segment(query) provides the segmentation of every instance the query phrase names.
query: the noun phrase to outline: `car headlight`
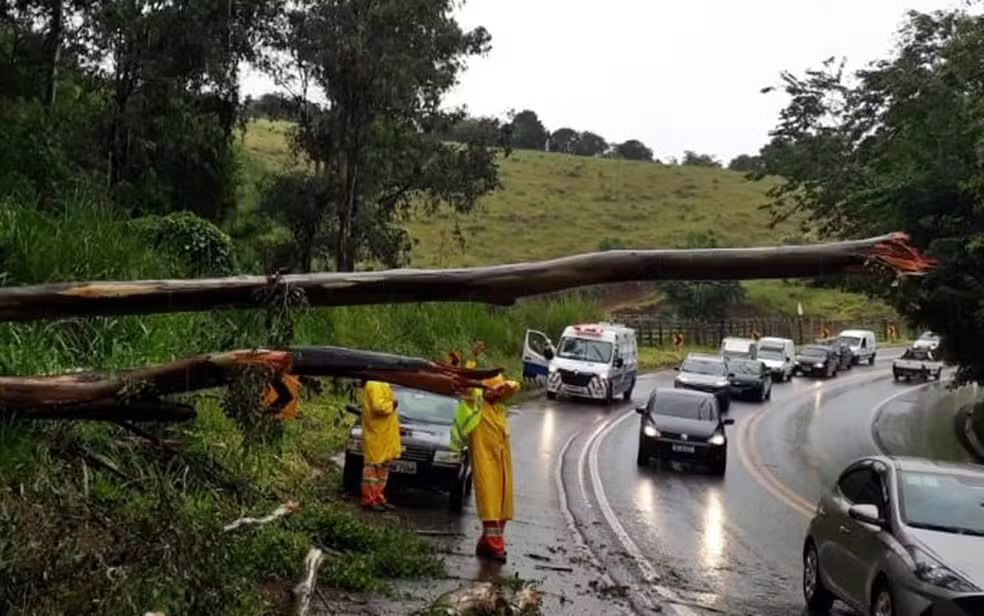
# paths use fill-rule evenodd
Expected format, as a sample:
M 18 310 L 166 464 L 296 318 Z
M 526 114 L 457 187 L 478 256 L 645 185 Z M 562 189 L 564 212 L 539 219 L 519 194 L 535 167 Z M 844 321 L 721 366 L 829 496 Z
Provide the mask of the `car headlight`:
M 718 387 L 727 387 L 729 383 L 730 382 L 726 379 L 722 379 L 715 382 L 715 386 Z
M 820 362 L 816 363 L 814 365 L 815 368 L 822 368 L 826 365 L 824 363 Z
M 362 443 L 361 439 L 353 438 L 349 438 L 346 449 L 353 452 L 362 452 Z
M 434 463 L 439 464 L 456 464 L 461 462 L 461 454 L 458 452 L 447 450 L 439 450 L 435 452 L 434 459 Z
M 975 592 L 981 590 L 941 563 L 919 547 L 913 546 L 908 546 L 908 550 L 915 563 L 915 576 L 923 581 L 954 592 Z
M 651 425 L 646 425 L 643 429 L 644 435 L 651 437 L 657 437 L 661 436 L 661 432 Z
M 724 435 L 720 433 L 716 433 L 708 440 L 709 444 L 717 446 L 723 446 L 726 441 Z
M 558 368 L 554 366 L 549 366 L 548 369 L 549 373 L 552 374 L 557 372 L 558 370 Z

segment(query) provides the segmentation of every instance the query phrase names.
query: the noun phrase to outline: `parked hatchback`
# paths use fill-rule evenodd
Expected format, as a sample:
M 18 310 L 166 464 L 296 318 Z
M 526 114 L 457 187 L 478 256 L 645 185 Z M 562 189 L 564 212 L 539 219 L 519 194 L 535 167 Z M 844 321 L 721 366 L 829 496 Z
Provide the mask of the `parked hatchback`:
M 456 512 L 462 511 L 464 500 L 471 488 L 471 468 L 467 451 L 460 453 L 450 450 L 450 430 L 459 401 L 454 398 L 402 387 L 392 386 L 398 405 L 401 440 L 403 451 L 401 457 L 392 463 L 389 489 L 404 486 L 436 490 L 449 493 L 449 510 Z M 343 481 L 345 489 L 352 494 L 359 494 L 363 464 L 361 424 L 357 424 L 351 429 L 345 455 Z M 359 414 L 359 408 L 351 405 L 347 409 L 354 414 Z
M 803 586 L 806 602 L 815 614 L 827 613 L 836 598 L 869 616 L 926 616 L 930 614 L 984 614 L 984 468 L 909 458 L 871 457 L 852 464 L 842 474 L 833 489 L 821 499 L 807 535 L 803 551 Z

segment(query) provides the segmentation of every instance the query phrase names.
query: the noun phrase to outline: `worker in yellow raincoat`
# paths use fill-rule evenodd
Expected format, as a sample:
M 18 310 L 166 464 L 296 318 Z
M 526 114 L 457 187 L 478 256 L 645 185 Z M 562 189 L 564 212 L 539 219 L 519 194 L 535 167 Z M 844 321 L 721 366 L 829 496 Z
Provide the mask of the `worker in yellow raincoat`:
M 467 436 L 472 463 L 476 506 L 482 521 L 483 531 L 476 549 L 477 555 L 502 562 L 506 560 L 504 529 L 507 521 L 513 519 L 513 495 L 510 435 L 506 408 L 504 402 L 520 390 L 520 384 L 498 376 L 483 382 L 485 388 L 481 397 L 475 397 L 471 403 L 462 401 L 472 407 L 480 405 L 480 417 Z
M 361 502 L 364 508 L 375 511 L 385 511 L 393 508 L 385 498 L 384 492 L 389 474 L 389 463 L 401 456 L 400 428 L 397 408 L 398 404 L 389 383 L 373 381 L 364 381 L 363 386 L 361 412 L 363 451 L 363 468 L 361 490 L 362 497 Z

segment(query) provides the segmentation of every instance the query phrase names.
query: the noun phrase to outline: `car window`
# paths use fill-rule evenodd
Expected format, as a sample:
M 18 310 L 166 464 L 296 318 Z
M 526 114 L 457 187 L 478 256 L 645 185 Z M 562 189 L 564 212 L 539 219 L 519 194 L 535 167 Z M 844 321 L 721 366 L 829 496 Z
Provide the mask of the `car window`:
M 865 504 L 877 506 L 879 511 L 884 516 L 885 508 L 885 500 L 882 482 L 880 477 L 874 469 L 867 467 L 852 470 L 843 476 L 838 483 L 841 494 L 853 505 Z
M 393 388 L 398 404 L 398 414 L 402 420 L 416 421 L 425 423 L 446 424 L 452 424 L 459 402 L 453 398 L 421 391 L 401 388 Z
M 711 359 L 687 358 L 681 367 L 681 372 L 687 372 L 706 375 L 722 375 L 726 374 L 726 367 L 723 361 Z
M 801 350 L 801 353 L 803 356 L 812 357 L 824 358 L 828 356 L 829 350 L 825 347 L 806 347 Z
M 612 359 L 613 349 L 612 343 L 604 341 L 592 340 L 574 337 L 563 337 L 560 343 L 560 347 L 557 354 L 561 358 L 592 362 L 607 363 Z
M 671 393 L 663 393 L 650 399 L 649 408 L 651 414 L 706 421 L 717 421 L 717 411 L 714 401 L 700 396 L 684 395 L 675 395 Z
M 781 361 L 785 359 L 784 353 L 781 348 L 771 347 L 761 347 L 759 350 L 758 356 L 763 359 L 777 360 Z
M 976 476 L 954 475 L 920 472 L 904 471 L 899 474 L 900 511 L 905 523 L 914 527 L 960 534 L 984 536 L 984 474 Z
M 761 362 L 753 360 L 730 360 L 727 365 L 730 372 L 735 374 L 758 375 L 762 374 L 763 370 L 763 365 Z
M 861 341 L 860 338 L 849 336 L 842 336 L 838 339 L 851 346 L 858 346 Z

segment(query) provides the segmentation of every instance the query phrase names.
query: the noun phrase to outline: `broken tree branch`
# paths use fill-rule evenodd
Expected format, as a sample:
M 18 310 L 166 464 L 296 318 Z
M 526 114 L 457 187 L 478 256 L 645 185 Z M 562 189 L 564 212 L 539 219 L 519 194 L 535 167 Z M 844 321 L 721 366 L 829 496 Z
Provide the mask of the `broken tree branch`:
M 304 559 L 305 575 L 301 582 L 294 587 L 293 591 L 295 598 L 295 608 L 294 613 L 298 616 L 304 616 L 307 612 L 310 606 L 311 598 L 316 589 L 316 581 L 318 569 L 324 557 L 323 552 L 317 548 L 311 548 Z
M 255 276 L 186 280 L 152 280 L 121 282 L 69 282 L 0 289 L 0 321 L 25 321 L 83 316 L 147 314 L 229 308 L 257 308 L 271 289 L 303 289 L 310 306 L 327 306 L 448 301 L 466 301 L 508 305 L 519 298 L 585 286 L 632 281 L 685 280 L 717 280 L 815 277 L 863 270 L 866 266 L 879 265 L 901 275 L 918 275 L 934 265 L 909 245 L 907 236 L 897 233 L 868 239 L 815 245 L 748 248 L 672 250 L 622 250 L 585 254 L 538 262 L 449 270 L 397 270 L 351 273 L 323 273 L 269 277 Z
M 442 365 L 422 359 L 334 347 L 299 347 L 282 351 L 244 350 L 195 357 L 155 366 L 106 375 L 74 373 L 47 377 L 0 377 L 0 417 L 8 416 L 20 419 L 70 419 L 120 421 L 183 421 L 196 417 L 193 407 L 159 400 L 163 397 L 228 384 L 240 368 L 247 365 L 261 365 L 269 368 L 273 380 L 285 374 L 378 380 L 450 396 L 482 386 L 482 381 L 500 374 L 500 369 L 471 370 Z
M 263 525 L 267 524 L 296 511 L 299 509 L 299 503 L 295 501 L 289 501 L 279 506 L 270 514 L 261 518 L 249 517 L 242 517 L 222 527 L 224 532 L 229 532 L 243 526 Z

